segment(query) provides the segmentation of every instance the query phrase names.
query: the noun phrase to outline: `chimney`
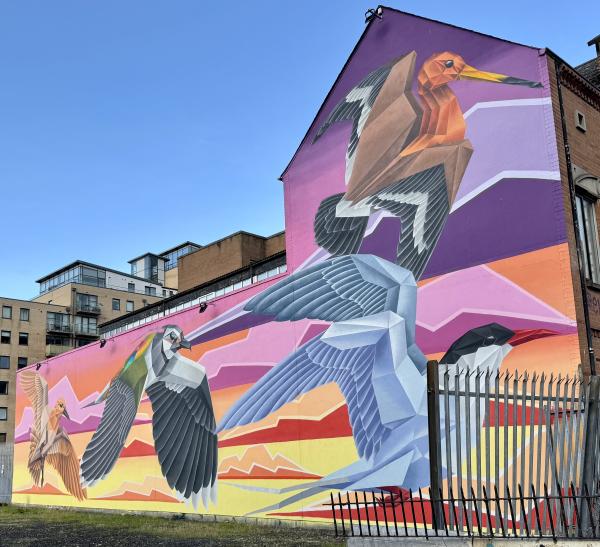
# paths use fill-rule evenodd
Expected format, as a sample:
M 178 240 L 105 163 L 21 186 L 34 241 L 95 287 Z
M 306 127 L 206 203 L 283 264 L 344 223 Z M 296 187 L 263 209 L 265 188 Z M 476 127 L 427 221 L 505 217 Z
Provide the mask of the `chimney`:
M 587 43 L 588 47 L 594 45 L 596 49 L 597 58 L 598 57 L 600 57 L 600 35 L 598 35 Z

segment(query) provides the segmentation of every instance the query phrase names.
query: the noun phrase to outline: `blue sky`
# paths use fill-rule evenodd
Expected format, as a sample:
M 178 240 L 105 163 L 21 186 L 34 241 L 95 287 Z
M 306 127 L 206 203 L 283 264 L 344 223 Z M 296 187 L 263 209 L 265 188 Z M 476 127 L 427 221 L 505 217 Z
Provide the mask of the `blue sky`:
M 77 258 L 124 270 L 128 259 L 147 251 L 159 252 L 186 239 L 206 243 L 240 229 L 267 235 L 283 229 L 282 187 L 277 181 L 364 27 L 364 11 L 376 3 L 355 0 L 305 1 L 202 2 L 198 0 L 0 1 L 0 214 L 4 244 L 0 248 L 0 295 L 31 299 L 37 292 L 37 278 Z M 585 42 L 600 32 L 600 2 L 588 0 L 576 3 L 579 9 L 564 10 L 564 2 L 548 1 L 540 11 L 527 1 L 389 2 L 389 6 L 528 44 L 549 47 L 575 65 L 595 55 Z

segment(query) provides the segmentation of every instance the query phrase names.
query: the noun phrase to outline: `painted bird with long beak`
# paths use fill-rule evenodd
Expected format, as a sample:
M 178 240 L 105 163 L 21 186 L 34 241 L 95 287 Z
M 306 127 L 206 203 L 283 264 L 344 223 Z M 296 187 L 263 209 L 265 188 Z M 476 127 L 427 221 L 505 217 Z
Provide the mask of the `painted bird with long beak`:
M 401 234 L 397 249 L 397 264 L 411 271 L 419 280 L 439 238 L 473 151 L 472 145 L 465 137 L 466 123 L 457 97 L 451 89 L 452 82 L 464 80 L 540 88 L 540 83 L 477 69 L 468 65 L 460 55 L 450 52 L 437 53 L 425 60 L 417 76 L 418 100 L 413 93 L 413 78 L 417 55 L 414 51 L 372 72 L 351 90 L 332 111 L 316 133 L 313 143 L 320 139 L 333 123 L 348 120 L 353 122 L 352 130 L 346 153 L 346 192 L 327 197 L 319 206 L 314 222 L 315 239 L 317 244 L 335 256 L 356 253 L 359 249 L 371 214 L 383 209 L 401 219 Z
M 64 399 L 59 398 L 53 406 L 48 405 L 48 384 L 38 372 L 25 371 L 20 374 L 20 383 L 31 404 L 34 415 L 33 424 L 30 433 L 30 451 L 28 461 L 28 469 L 35 484 L 40 487 L 44 487 L 45 477 L 45 463 L 50 464 L 60 476 L 68 492 L 79 500 L 87 498 L 86 491 L 80 486 L 79 475 L 79 462 L 68 435 L 61 425 L 62 419 L 70 419 Z
M 204 367 L 178 353 L 181 348 L 189 349 L 190 345 L 179 326 L 167 325 L 161 332 L 149 335 L 125 363 L 122 369 L 91 405 L 105 403 L 101 421 L 85 451 L 81 463 L 81 485 L 92 486 L 107 476 L 116 463 L 135 418 L 142 394 L 145 390 L 153 409 L 152 425 L 156 450 L 163 475 L 180 500 L 191 503 L 196 510 L 201 499 L 206 508 L 210 499 L 216 504 L 217 458 L 217 443 L 216 426 L 209 387 Z

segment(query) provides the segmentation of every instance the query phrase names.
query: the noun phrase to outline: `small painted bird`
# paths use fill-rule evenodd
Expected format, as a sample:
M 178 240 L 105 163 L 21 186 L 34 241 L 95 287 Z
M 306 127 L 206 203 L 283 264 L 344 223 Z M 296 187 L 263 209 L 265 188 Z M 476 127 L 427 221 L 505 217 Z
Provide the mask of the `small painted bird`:
M 472 145 L 466 138 L 466 124 L 458 99 L 448 84 L 460 80 L 476 80 L 493 83 L 525 86 L 533 88 L 542 87 L 540 83 L 476 69 L 468 65 L 460 55 L 448 51 L 435 54 L 425 60 L 417 76 L 418 100 L 412 92 L 416 55 L 414 51 L 371 72 L 338 103 L 318 130 L 312 142 L 319 140 L 333 124 L 347 120 L 353 123 L 346 155 L 345 193 L 329 196 L 321 202 L 314 220 L 315 242 L 334 256 L 357 253 L 360 247 L 370 215 L 384 209 L 401 220 L 401 237 L 397 247 L 397 264 L 406 268 L 419 280 L 439 238 L 473 151 Z
M 45 462 L 49 463 L 59 474 L 68 492 L 80 501 L 87 497 L 86 492 L 80 485 L 79 476 L 79 462 L 67 433 L 60 424 L 62 418 L 70 419 L 64 399 L 59 398 L 53 407 L 48 405 L 48 386 L 46 381 L 38 372 L 25 371 L 20 374 L 20 383 L 32 406 L 34 416 L 34 420 L 30 433 L 30 451 L 28 461 L 28 469 L 35 484 L 41 488 L 44 484 Z
M 167 325 L 161 332 L 149 335 L 126 362 L 123 368 L 91 405 L 106 402 L 100 423 L 85 451 L 81 464 L 81 485 L 92 486 L 105 477 L 115 465 L 133 423 L 143 392 L 147 393 L 153 409 L 152 423 L 155 446 L 162 472 L 169 485 L 182 501 L 189 502 L 197 509 L 199 500 L 207 507 L 209 498 L 216 504 L 217 458 L 217 440 L 215 419 L 210 392 L 205 370 L 200 364 L 179 354 L 179 348 L 191 348 L 179 326 Z

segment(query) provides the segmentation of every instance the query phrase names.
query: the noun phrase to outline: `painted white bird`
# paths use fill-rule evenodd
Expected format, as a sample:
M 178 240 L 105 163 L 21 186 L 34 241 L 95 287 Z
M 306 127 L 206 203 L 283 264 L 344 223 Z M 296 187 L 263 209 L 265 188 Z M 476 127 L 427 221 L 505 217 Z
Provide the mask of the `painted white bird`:
M 28 461 L 28 469 L 35 484 L 41 488 L 44 484 L 45 462 L 49 463 L 57 472 L 61 478 L 68 492 L 79 500 L 86 499 L 86 492 L 81 486 L 79 480 L 79 462 L 68 435 L 60 423 L 62 418 L 70 419 L 64 399 L 59 398 L 53 407 L 48 405 L 48 386 L 46 381 L 39 373 L 31 371 L 25 371 L 20 374 L 20 384 L 31 403 L 34 415 L 34 419 L 30 434 L 30 451 Z
M 317 481 L 280 489 L 239 487 L 280 494 L 297 490 L 302 492 L 256 512 L 274 510 L 326 489 L 367 490 L 393 485 L 416 489 L 429 483 L 428 427 L 425 371 L 426 359 L 415 342 L 417 287 L 412 273 L 406 269 L 373 255 L 351 255 L 330 259 L 295 273 L 250 300 L 245 309 L 255 313 L 273 316 L 276 321 L 315 319 L 333 322 L 325 332 L 303 345 L 267 373 L 232 406 L 220 423 L 218 431 L 258 421 L 300 395 L 327 383 L 335 382 L 345 397 L 359 460 Z M 465 364 L 475 367 L 483 362 L 498 368 L 506 352 L 502 347 L 513 332 L 498 326 L 485 341 L 486 348 L 482 350 L 476 343 L 467 348 L 468 352 L 453 361 L 454 353 L 449 357 L 448 364 Z
M 205 367 L 177 353 L 180 348 L 190 348 L 179 326 L 168 325 L 159 333 L 151 334 L 129 358 L 120 372 L 92 404 L 106 403 L 100 423 L 85 451 L 81 464 L 81 485 L 91 486 L 106 477 L 117 461 L 133 423 L 143 391 L 147 393 L 153 408 L 152 424 L 155 446 L 162 472 L 169 485 L 182 501 L 189 502 L 197 509 L 199 500 L 207 507 L 209 498 L 216 504 L 217 472 L 218 465 L 216 425 Z

